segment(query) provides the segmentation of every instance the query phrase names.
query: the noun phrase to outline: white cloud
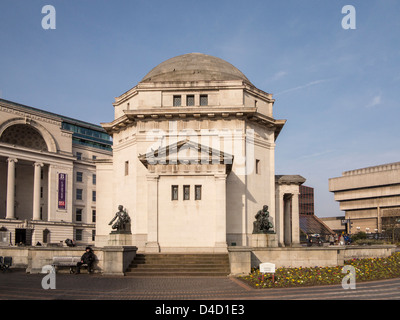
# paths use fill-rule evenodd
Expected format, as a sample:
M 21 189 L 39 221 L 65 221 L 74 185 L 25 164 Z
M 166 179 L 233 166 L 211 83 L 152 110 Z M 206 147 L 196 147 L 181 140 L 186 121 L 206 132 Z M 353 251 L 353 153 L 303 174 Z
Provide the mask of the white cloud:
M 272 76 L 272 80 L 276 81 L 276 80 L 280 79 L 288 74 L 286 71 L 280 71 L 278 72 Z
M 328 81 L 332 79 L 322 79 L 320 80 L 312 81 L 304 85 L 299 86 L 282 91 L 276 94 L 275 95 L 275 96 L 286 93 L 299 90 L 315 85 Z
M 370 103 L 366 105 L 366 108 L 372 108 L 378 106 L 382 103 L 382 98 L 381 94 L 377 94 L 379 95 L 374 96 L 370 102 Z

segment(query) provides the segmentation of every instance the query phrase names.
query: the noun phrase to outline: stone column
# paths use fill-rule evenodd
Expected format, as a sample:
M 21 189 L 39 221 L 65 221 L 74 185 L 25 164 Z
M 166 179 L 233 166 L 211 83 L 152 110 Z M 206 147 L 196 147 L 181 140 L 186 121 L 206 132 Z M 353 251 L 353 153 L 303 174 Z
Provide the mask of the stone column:
M 291 207 L 290 209 L 292 196 L 291 194 L 285 194 L 283 198 L 284 204 L 284 239 L 285 245 L 290 245 L 292 242 L 292 226 Z
M 40 201 L 41 181 L 41 168 L 43 167 L 43 163 L 34 163 L 34 176 L 33 197 L 33 220 L 41 220 L 40 217 Z
M 147 240 L 145 250 L 147 252 L 160 252 L 160 249 L 158 241 L 158 187 L 159 175 L 153 174 L 149 174 L 147 177 L 148 190 L 147 191 L 148 202 L 147 206 L 148 224 L 148 229 Z
M 294 192 L 292 196 L 292 245 L 295 246 L 299 246 L 300 244 L 300 234 L 299 213 L 299 193 Z
M 274 223 L 275 223 L 274 229 L 277 234 L 278 238 L 278 242 L 279 246 L 283 247 L 285 246 L 284 237 L 284 196 L 281 191 L 279 186 L 276 190 L 275 198 L 276 196 L 275 206 L 276 210 Z
M 227 174 L 215 174 L 216 192 L 216 215 L 215 213 L 216 218 L 215 225 L 216 226 L 215 233 L 216 231 L 215 238 L 215 246 L 219 251 L 226 252 L 227 248 L 226 235 L 226 180 Z
M 53 166 L 52 164 L 48 165 L 48 187 L 47 204 L 48 202 L 47 209 L 47 221 L 53 221 L 53 209 L 55 212 L 56 204 L 55 206 L 56 197 L 56 193 L 58 189 L 57 181 L 55 180 L 55 176 Z
M 6 215 L 6 219 L 15 219 L 15 214 L 14 210 L 15 202 L 15 165 L 18 161 L 18 160 L 14 158 L 10 158 L 7 160 L 8 164 L 7 186 L 7 196 Z

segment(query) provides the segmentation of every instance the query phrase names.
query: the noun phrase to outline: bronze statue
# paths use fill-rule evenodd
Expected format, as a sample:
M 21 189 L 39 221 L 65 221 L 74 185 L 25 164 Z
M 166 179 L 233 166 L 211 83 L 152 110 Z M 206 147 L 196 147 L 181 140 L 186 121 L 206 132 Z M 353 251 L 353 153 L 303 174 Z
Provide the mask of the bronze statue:
M 272 218 L 270 218 L 267 205 L 263 205 L 263 209 L 259 210 L 255 216 L 256 220 L 253 224 L 253 234 L 268 233 L 272 231 L 271 229 L 273 229 Z
M 119 205 L 118 208 L 119 211 L 115 214 L 114 218 L 110 221 L 109 225 L 111 225 L 116 219 L 117 221 L 112 225 L 112 229 L 116 231 L 112 231 L 112 233 L 130 233 L 130 224 L 131 220 L 126 210 L 127 209 L 124 209 L 122 205 Z

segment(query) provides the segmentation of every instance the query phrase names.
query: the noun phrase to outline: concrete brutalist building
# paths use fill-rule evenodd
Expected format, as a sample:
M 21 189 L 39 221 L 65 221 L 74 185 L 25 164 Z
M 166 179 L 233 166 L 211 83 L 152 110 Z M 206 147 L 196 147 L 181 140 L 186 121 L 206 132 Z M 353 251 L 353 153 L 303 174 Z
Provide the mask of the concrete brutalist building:
M 386 164 L 358 169 L 344 172 L 341 177 L 329 179 L 329 191 L 333 192 L 335 200 L 339 202 L 341 210 L 345 212 L 345 218 L 349 224 L 348 227 L 349 232 L 353 234 L 361 231 L 368 233 L 383 233 L 394 218 L 400 218 L 400 162 Z

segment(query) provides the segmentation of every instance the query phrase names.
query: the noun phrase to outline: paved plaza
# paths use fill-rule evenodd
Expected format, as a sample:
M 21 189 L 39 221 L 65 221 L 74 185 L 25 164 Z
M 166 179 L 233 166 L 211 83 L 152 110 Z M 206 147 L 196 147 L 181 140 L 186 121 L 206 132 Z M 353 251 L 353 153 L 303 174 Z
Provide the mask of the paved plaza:
M 109 277 L 98 274 L 91 275 L 87 274 L 76 275 L 72 274 L 56 274 L 56 289 L 42 289 L 43 274 L 27 274 L 22 271 L 15 271 L 0 273 L 0 300 L 138 300 L 248 300 L 365 300 L 369 299 L 378 300 L 395 300 L 400 299 L 400 278 L 380 281 L 356 283 L 356 289 L 344 290 L 340 285 L 298 288 L 266 289 L 255 289 L 248 286 L 236 278 L 231 277 Z

